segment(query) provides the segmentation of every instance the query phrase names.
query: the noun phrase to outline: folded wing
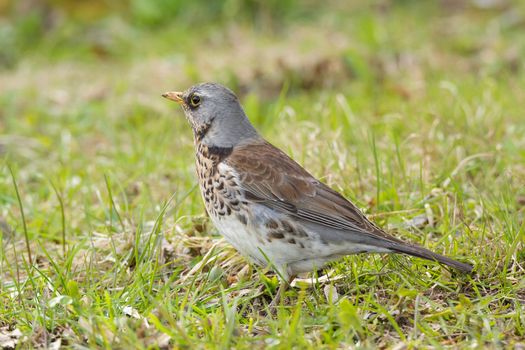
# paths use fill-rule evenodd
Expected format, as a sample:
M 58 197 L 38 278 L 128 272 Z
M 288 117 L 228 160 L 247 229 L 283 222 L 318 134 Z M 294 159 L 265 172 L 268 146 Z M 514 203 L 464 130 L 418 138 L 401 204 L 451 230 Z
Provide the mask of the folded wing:
M 276 147 L 261 139 L 259 141 L 237 146 L 224 162 L 236 169 L 239 170 L 241 186 L 243 187 L 246 197 L 268 207 L 290 216 L 307 226 L 315 226 L 320 228 L 326 240 L 355 242 L 388 249 L 392 251 L 412 255 L 431 260 L 435 260 L 464 271 L 471 271 L 472 267 L 435 253 L 419 246 L 408 244 L 388 234 L 369 221 L 360 211 L 357 207 L 338 193 L 316 179 L 297 163 Z

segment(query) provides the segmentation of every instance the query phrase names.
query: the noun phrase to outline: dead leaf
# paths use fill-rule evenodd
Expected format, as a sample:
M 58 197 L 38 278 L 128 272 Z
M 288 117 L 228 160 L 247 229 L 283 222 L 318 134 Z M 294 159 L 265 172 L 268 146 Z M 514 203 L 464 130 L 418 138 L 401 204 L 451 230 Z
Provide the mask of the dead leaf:
M 0 330 L 0 348 L 3 349 L 14 349 L 17 345 L 19 341 L 22 336 L 22 332 L 17 328 L 13 330 L 9 330 L 9 328 L 7 327 L 1 327 Z
M 339 297 L 336 287 L 332 285 L 326 285 L 323 290 L 325 296 L 328 302 L 335 303 L 338 301 Z

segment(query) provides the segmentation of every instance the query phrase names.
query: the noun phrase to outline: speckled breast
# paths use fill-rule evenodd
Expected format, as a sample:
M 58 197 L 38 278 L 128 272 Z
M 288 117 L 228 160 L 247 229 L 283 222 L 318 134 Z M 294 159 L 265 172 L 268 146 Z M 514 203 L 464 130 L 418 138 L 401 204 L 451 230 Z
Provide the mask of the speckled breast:
M 227 150 L 210 147 L 203 145 L 198 145 L 196 155 L 196 169 L 201 192 L 207 211 L 210 216 L 221 218 L 239 212 L 243 203 L 241 191 L 236 181 L 233 171 L 221 171 L 218 166 Z

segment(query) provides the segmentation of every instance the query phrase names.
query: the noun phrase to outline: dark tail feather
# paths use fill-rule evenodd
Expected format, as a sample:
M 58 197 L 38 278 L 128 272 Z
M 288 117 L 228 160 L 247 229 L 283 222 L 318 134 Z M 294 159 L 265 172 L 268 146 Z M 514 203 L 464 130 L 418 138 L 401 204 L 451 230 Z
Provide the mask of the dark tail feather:
M 402 253 L 410 255 L 429 260 L 437 261 L 438 262 L 449 266 L 464 272 L 471 273 L 473 268 L 470 264 L 463 263 L 433 252 L 429 250 L 422 247 L 416 246 L 393 243 L 388 248 L 397 253 Z

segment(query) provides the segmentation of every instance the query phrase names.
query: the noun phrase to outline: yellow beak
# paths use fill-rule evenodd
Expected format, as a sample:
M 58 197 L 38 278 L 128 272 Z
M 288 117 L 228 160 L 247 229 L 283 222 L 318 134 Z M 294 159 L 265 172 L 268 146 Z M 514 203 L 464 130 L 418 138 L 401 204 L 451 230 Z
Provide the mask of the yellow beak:
M 173 91 L 171 92 L 167 92 L 161 95 L 163 96 L 163 97 L 176 102 L 179 104 L 183 104 L 184 102 L 183 97 L 182 99 L 183 93 L 181 92 L 177 92 Z

